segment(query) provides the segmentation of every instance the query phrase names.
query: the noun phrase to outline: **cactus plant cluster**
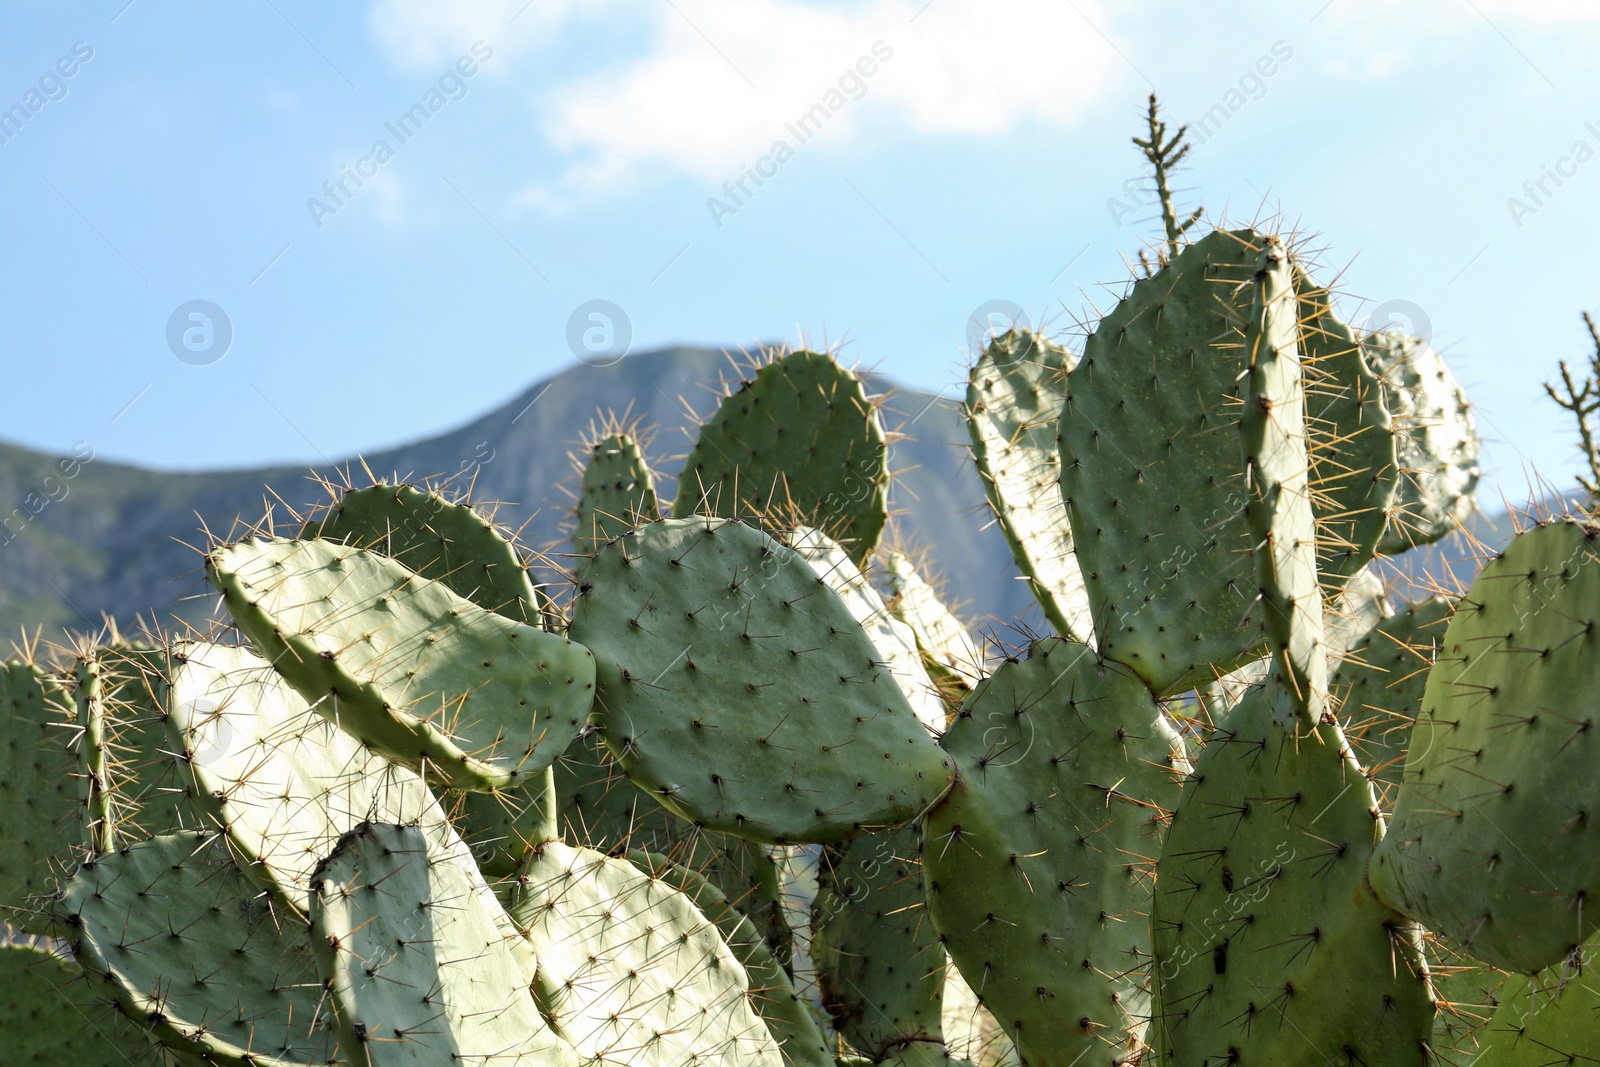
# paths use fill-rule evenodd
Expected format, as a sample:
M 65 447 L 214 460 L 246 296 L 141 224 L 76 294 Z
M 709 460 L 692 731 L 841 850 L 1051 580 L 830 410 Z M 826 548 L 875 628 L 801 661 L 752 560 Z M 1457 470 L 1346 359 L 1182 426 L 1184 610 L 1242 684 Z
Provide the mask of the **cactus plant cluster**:
M 565 591 L 534 586 L 527 550 L 471 505 L 418 486 L 342 486 L 320 513 L 208 548 L 204 566 L 226 618 L 215 634 L 85 646 L 51 670 L 24 654 L 0 676 L 0 790 L 8 806 L 0 882 L 23 936 L 0 947 L 0 975 L 24 1063 L 486 1065 L 1371 1064 L 1583 1062 L 1600 1056 L 1588 946 L 1597 934 L 1593 694 L 1600 690 L 1600 525 L 1558 517 L 1529 526 L 1462 594 L 1392 610 L 1372 566 L 1377 553 L 1442 536 L 1470 511 L 1477 444 L 1464 398 L 1421 343 L 1349 329 L 1291 241 L 1245 226 L 1188 237 L 1161 178 L 1168 245 L 1074 354 L 1024 329 L 994 337 L 972 367 L 965 411 L 992 513 L 1055 634 L 976 639 L 906 553 L 888 548 L 888 434 L 862 379 L 824 352 L 774 352 L 707 419 L 670 495 L 658 492 L 641 433 L 612 421 L 583 449 Z M 1151 110 L 1157 169 L 1182 155 Z

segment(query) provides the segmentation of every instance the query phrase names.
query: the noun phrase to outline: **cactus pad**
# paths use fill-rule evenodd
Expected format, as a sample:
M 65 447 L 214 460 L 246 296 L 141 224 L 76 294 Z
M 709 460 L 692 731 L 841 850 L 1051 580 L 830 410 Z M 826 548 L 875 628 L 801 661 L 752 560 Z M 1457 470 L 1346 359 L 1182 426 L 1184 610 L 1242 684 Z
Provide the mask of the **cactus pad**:
M 1553 968 L 1533 977 L 1518 976 L 1507 981 L 1498 993 L 1499 1005 L 1477 1038 L 1483 1052 L 1477 1062 L 1487 1067 L 1543 1067 L 1600 1062 L 1600 978 L 1595 974 L 1592 962 L 1585 962 L 1582 970 L 1574 974 L 1563 967 Z
M 941 1012 L 946 956 L 927 914 L 916 828 L 904 828 L 894 833 L 855 838 L 843 845 L 824 847 L 820 869 L 820 888 L 812 905 L 810 950 L 824 1004 L 837 1030 L 858 1051 L 876 1062 L 893 1049 L 912 1040 L 942 1043 Z
M 1399 487 L 1379 551 L 1390 555 L 1414 546 L 1435 542 L 1460 525 L 1476 507 L 1475 491 L 1480 477 L 1479 440 L 1468 400 L 1443 358 L 1424 341 L 1387 331 L 1370 335 L 1364 342 L 1367 357 L 1383 382 L 1398 438 Z
M 69 960 L 37 947 L 13 942 L 0 944 L 0 1032 L 5 1035 L 5 1062 L 12 1067 L 140 1067 L 152 1058 L 153 1048 L 124 1022 L 119 1036 L 116 1016 L 87 1003 L 93 995 L 80 969 Z
M 1307 434 L 1306 387 L 1299 349 L 1298 315 L 1288 254 L 1276 237 L 1266 238 L 1253 284 L 1254 300 L 1245 336 L 1246 374 L 1240 428 L 1246 477 L 1246 518 L 1251 534 L 1267 640 L 1295 714 L 1307 730 L 1322 720 L 1328 698 L 1328 655 L 1317 554 L 1317 530 L 1312 508 Z
M 917 719 L 884 662 L 846 606 L 801 556 L 753 528 L 730 520 L 691 518 L 653 522 L 609 544 L 592 560 L 574 606 L 571 635 L 596 653 L 598 685 L 594 715 L 606 742 L 631 778 L 666 805 L 703 826 L 765 841 L 833 840 L 911 819 L 943 793 L 953 769 Z
M 516 549 L 499 530 L 469 505 L 452 500 L 439 491 L 411 485 L 380 485 L 343 491 L 324 513 L 303 525 L 301 540 L 321 539 L 372 550 L 395 559 L 412 572 L 440 582 L 465 599 L 508 618 L 531 625 L 539 625 L 539 603 Z
M 1318 287 L 1296 266 L 1294 273 L 1299 324 L 1299 345 L 1304 377 L 1305 409 L 1313 508 L 1316 514 L 1316 550 L 1322 582 L 1332 590 L 1361 571 L 1377 551 L 1401 477 L 1397 459 L 1397 445 L 1386 393 L 1377 375 L 1368 366 L 1353 330 L 1332 312 L 1329 291 Z
M 593 661 L 587 650 L 563 638 L 482 609 L 442 584 L 417 576 L 389 557 L 328 541 L 247 541 L 212 552 L 207 567 L 236 624 L 304 697 L 345 729 L 385 755 L 456 788 L 487 789 L 516 784 L 542 772 L 584 727 L 593 691 Z
M 942 742 L 959 763 L 958 784 L 924 820 L 922 857 L 931 918 L 956 964 L 1030 1064 L 1129 1063 L 1148 1012 L 1150 868 L 1159 852 L 1165 813 L 1178 801 L 1177 773 L 1185 769 L 1181 743 L 1138 675 L 1115 663 L 1099 664 L 1088 646 L 1053 638 L 1035 643 L 1026 659 L 1008 661 L 976 689 Z
M 623 860 L 549 841 L 532 852 L 519 880 L 511 912 L 514 923 L 527 935 L 540 962 L 535 985 L 551 1025 L 587 1062 L 620 1061 L 635 1067 L 666 1067 L 690 1063 L 714 1067 L 783 1067 L 780 1047 L 752 1008 L 749 976 L 709 920 L 680 892 Z
M 345 1055 L 354 1067 L 429 1067 L 455 1061 L 496 1067 L 576 1067 L 578 1059 L 540 1015 L 511 942 L 502 931 L 503 910 L 469 863 L 437 848 L 419 829 L 368 823 L 345 837 L 318 870 L 312 914 L 312 943 L 333 1010 Z
M 1593 772 L 1600 753 L 1594 693 L 1600 689 L 1600 527 L 1562 520 L 1527 529 L 1481 570 L 1445 630 L 1411 738 L 1410 752 L 1389 833 L 1374 859 L 1369 878 L 1381 896 L 1486 963 L 1529 975 L 1562 960 L 1600 926 L 1600 914 L 1585 902 L 1600 895 L 1600 850 L 1590 813 L 1600 809 L 1600 781 Z
M 1296 734 L 1284 681 L 1274 672 L 1263 686 L 1251 690 L 1212 735 L 1184 789 L 1159 861 L 1153 917 L 1158 1008 L 1155 1045 L 1163 1065 L 1338 1063 L 1378 1064 L 1421 1063 L 1419 1045 L 1431 1032 L 1434 1006 L 1422 971 L 1417 930 L 1375 899 L 1362 882 L 1367 860 L 1382 829 L 1373 794 L 1336 724 Z
M 0 809 L 6 814 L 0 821 L 0 920 L 37 932 L 45 932 L 46 920 L 32 910 L 35 902 L 51 890 L 52 858 L 67 859 L 71 851 L 89 844 L 83 825 L 82 780 L 69 746 L 74 732 L 63 709 L 59 683 L 31 663 L 11 662 L 0 665 Z
M 170 703 L 171 749 L 183 753 L 197 805 L 225 830 L 245 870 L 276 892 L 288 905 L 305 914 L 310 905 L 310 883 L 317 866 L 345 834 L 367 819 L 403 823 L 424 820 L 442 827 L 443 814 L 417 774 L 380 758 L 314 710 L 262 660 L 245 647 L 193 644 L 175 647 Z
M 652 475 L 636 439 L 627 433 L 613 433 L 590 447 L 575 508 L 573 542 L 575 552 L 582 558 L 591 555 L 603 544 L 635 526 L 661 518 Z
M 161 1042 L 211 1062 L 232 1067 L 277 1067 L 289 1064 L 324 1064 L 334 1062 L 334 1042 L 322 1014 L 322 993 L 310 953 L 304 921 L 291 912 L 277 910 L 233 864 L 219 837 L 188 832 L 154 838 L 84 865 L 65 887 L 59 906 L 75 957 L 96 980 L 90 985 Z
M 1095 329 L 1071 375 L 1059 425 L 1061 480 L 1102 655 L 1133 667 L 1161 696 L 1225 673 L 1258 655 L 1262 644 L 1248 530 L 1241 517 L 1245 502 L 1238 452 L 1240 340 L 1251 303 L 1250 285 L 1263 239 L 1252 231 L 1216 231 L 1184 249 L 1153 277 L 1140 280 Z
M 1066 377 L 1078 360 L 1065 349 L 1029 331 L 1013 329 L 994 339 L 969 373 L 965 409 L 975 462 L 993 511 L 1014 558 L 1046 616 L 1060 634 L 1085 643 L 1092 640 L 1093 623 L 1060 486 L 1061 454 L 1055 434 L 1066 391 Z
M 864 567 L 880 539 L 887 517 L 888 465 L 886 435 L 876 406 L 867 398 L 861 379 L 827 354 L 797 350 L 775 358 L 725 399 L 704 426 L 679 478 L 674 512 L 679 518 L 702 513 L 733 517 L 770 514 L 822 529 L 845 546 L 858 566 Z
M 943 694 L 958 707 L 984 674 L 985 656 L 981 646 L 965 626 L 944 604 L 933 587 L 923 578 L 904 554 L 885 548 L 880 550 L 872 576 L 890 614 L 911 628 L 930 678 Z

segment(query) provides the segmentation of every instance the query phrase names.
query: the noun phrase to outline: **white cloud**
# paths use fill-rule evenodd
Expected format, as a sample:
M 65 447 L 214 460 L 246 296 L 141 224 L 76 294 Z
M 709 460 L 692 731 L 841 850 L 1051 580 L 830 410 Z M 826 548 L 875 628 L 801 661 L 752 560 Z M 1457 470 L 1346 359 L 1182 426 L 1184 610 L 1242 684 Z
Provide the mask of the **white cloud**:
M 844 82 L 847 103 L 833 111 L 816 143 L 838 150 L 860 143 L 868 130 L 904 128 L 931 135 L 1000 135 L 1029 120 L 1066 125 L 1132 72 L 1094 26 L 1113 32 L 1097 0 L 966 0 L 877 0 L 824 4 L 809 0 L 617 0 L 611 5 L 634 27 L 650 27 L 649 42 L 642 55 L 535 93 L 536 125 L 569 164 L 556 183 L 529 190 L 522 200 L 551 206 L 627 184 L 651 169 L 664 167 L 720 182 L 768 150 L 792 122 Z M 376 0 L 369 20 L 381 44 L 399 62 L 424 67 L 443 61 L 471 34 L 483 36 L 504 23 L 524 0 L 442 4 L 434 0 Z M 893 53 L 859 89 L 852 81 L 852 67 L 877 44 Z M 536 0 L 546 35 L 579 13 L 570 3 Z M 566 46 L 582 46 L 573 32 Z
M 474 41 L 487 41 L 499 52 L 518 54 L 551 40 L 576 12 L 576 0 L 373 0 L 367 15 L 368 28 L 383 52 L 401 69 L 414 73 L 425 73 L 443 67 L 467 52 Z M 604 0 L 587 0 L 590 11 L 606 6 Z

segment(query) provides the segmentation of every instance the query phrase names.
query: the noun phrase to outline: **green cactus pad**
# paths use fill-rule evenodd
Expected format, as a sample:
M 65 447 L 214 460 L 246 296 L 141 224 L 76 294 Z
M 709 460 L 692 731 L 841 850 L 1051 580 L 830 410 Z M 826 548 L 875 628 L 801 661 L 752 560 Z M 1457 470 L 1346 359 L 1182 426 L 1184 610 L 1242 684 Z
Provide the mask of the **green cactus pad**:
M 549 841 L 532 852 L 519 880 L 510 914 L 529 939 L 540 962 L 535 986 L 552 1027 L 588 1062 L 620 1061 L 635 1067 L 666 1067 L 681 1064 L 736 1067 L 782 1067 L 784 1060 L 776 1041 L 753 1009 L 750 979 L 713 924 L 680 892 L 623 860 Z
M 1093 622 L 1060 485 L 1061 454 L 1055 434 L 1066 391 L 1066 376 L 1077 363 L 1076 357 L 1060 346 L 1029 331 L 1013 329 L 994 339 L 969 373 L 965 408 L 974 459 L 991 507 L 1018 566 L 1049 621 L 1061 635 L 1086 643 L 1092 640 Z
M 1273 673 L 1262 687 L 1251 690 L 1212 735 L 1184 789 L 1159 861 L 1153 916 L 1158 1014 L 1153 1043 L 1165 1067 L 1221 1064 L 1422 1063 L 1419 1045 L 1431 1032 L 1434 1008 L 1421 964 L 1418 931 L 1364 888 L 1363 869 L 1382 828 L 1372 791 L 1337 725 L 1326 723 L 1296 735 L 1283 680 Z
M 180 829 L 193 821 L 187 795 L 186 778 L 172 744 L 167 721 L 168 663 L 165 649 L 118 643 L 95 649 L 79 660 L 74 694 L 78 722 L 85 730 L 79 749 L 82 776 L 89 793 L 90 835 L 101 839 L 97 851 L 113 851 L 120 842 L 135 841 Z
M 1307 437 L 1306 386 L 1299 349 L 1298 311 L 1288 253 L 1274 236 L 1264 242 L 1252 288 L 1255 296 L 1245 335 L 1246 372 L 1240 429 L 1246 476 L 1246 518 L 1251 534 L 1267 640 L 1294 713 L 1307 730 L 1321 721 L 1328 707 L 1328 653 L 1317 554 L 1317 529 L 1312 507 Z
M 517 551 L 504 534 L 468 504 L 450 499 L 443 492 L 408 484 L 376 486 L 343 490 L 325 512 L 305 523 L 299 538 L 303 540 L 319 539 L 372 550 L 395 559 L 411 571 L 444 584 L 460 596 L 485 609 L 530 625 L 539 625 L 539 602 Z
M 1354 647 L 1362 644 L 1379 623 L 1393 614 L 1383 579 L 1370 565 L 1349 578 L 1337 596 L 1327 600 L 1324 625 L 1331 669 L 1335 669 L 1344 656 Z
M 310 886 L 316 867 L 346 833 L 367 820 L 407 823 L 423 820 L 438 830 L 445 822 L 431 793 L 415 773 L 381 758 L 313 709 L 263 660 L 243 646 L 190 644 L 175 646 L 169 704 L 170 749 L 182 753 L 197 807 L 225 831 L 245 871 L 302 914 L 310 904 Z
M 914 630 L 888 610 L 881 597 L 839 544 L 818 531 L 808 527 L 799 527 L 785 533 L 783 542 L 796 551 L 837 595 L 864 630 L 919 719 L 932 735 L 937 736 L 944 731 L 946 714 L 941 692 L 930 677 Z
M 634 436 L 614 432 L 589 448 L 575 509 L 574 550 L 581 558 L 591 555 L 603 544 L 635 526 L 661 518 L 652 473 Z
M 1354 750 L 1375 787 L 1385 810 L 1391 810 L 1402 780 L 1413 724 L 1421 712 L 1427 676 L 1453 610 L 1452 601 L 1438 597 L 1409 605 L 1402 611 L 1379 622 L 1360 644 L 1354 646 L 1340 667 L 1333 687 L 1339 702 L 1339 715 Z
M 1368 360 L 1382 380 L 1398 437 L 1399 487 L 1379 551 L 1391 555 L 1438 540 L 1463 523 L 1476 507 L 1475 491 L 1480 477 L 1480 443 L 1468 399 L 1444 360 L 1426 341 L 1386 331 L 1369 335 L 1363 343 Z
M 913 712 L 875 647 L 838 597 L 801 556 L 749 526 L 726 519 L 668 519 L 642 527 L 604 547 L 592 561 L 574 606 L 571 636 L 594 651 L 597 662 L 596 722 L 627 774 L 659 800 L 698 824 L 757 841 L 827 841 L 909 821 L 949 786 L 953 770 Z
M 502 1067 L 531 1064 L 576 1067 L 578 1056 L 549 1028 L 536 1006 L 497 900 L 471 865 L 452 852 L 441 851 L 419 828 L 367 823 L 346 836 L 318 870 L 312 913 L 312 945 L 333 1011 L 344 1054 L 354 1067 L 427 1067 L 456 1062 Z
M 1304 375 L 1305 413 L 1313 506 L 1316 516 L 1316 550 L 1321 581 L 1332 590 L 1361 571 L 1376 553 L 1400 480 L 1396 440 L 1384 388 L 1363 357 L 1362 347 L 1351 328 L 1333 313 L 1328 290 L 1317 287 L 1297 266 L 1294 272 L 1299 324 L 1299 345 Z
M 1498 990 L 1498 1006 L 1487 1023 L 1476 1036 L 1481 1058 L 1469 1061 L 1488 1067 L 1545 1067 L 1600 1062 L 1600 978 L 1589 960 L 1576 974 L 1563 967 L 1552 968 L 1532 977 L 1514 976 Z M 1593 953 L 1595 945 L 1586 946 L 1586 953 Z
M 91 1003 L 94 991 L 85 983 L 83 972 L 71 961 L 40 948 L 18 943 L 0 943 L 0 1032 L 5 1034 L 4 1062 L 10 1067 L 140 1067 L 154 1060 L 154 1048 L 126 1022 L 105 1011 L 103 1005 Z
M 822 999 L 836 1030 L 858 1051 L 876 1062 L 892 1050 L 910 1041 L 942 1043 L 941 1012 L 946 956 L 926 911 L 917 829 L 909 827 L 893 833 L 862 837 L 823 850 L 819 890 L 812 905 L 810 950 Z
M 1178 774 L 1187 769 L 1179 740 L 1139 676 L 1119 664 L 1098 664 L 1092 649 L 1074 642 L 1052 639 L 1034 643 L 1026 660 L 1009 660 L 977 688 L 942 741 L 961 769 L 957 785 L 924 820 L 922 856 L 931 917 L 954 961 L 1031 1065 L 1113 1064 L 1133 1046 L 1148 1014 L 1148 986 L 1150 869 L 1159 853 L 1164 814 L 1178 801 Z
M 797 350 L 775 358 L 725 399 L 703 427 L 678 482 L 674 513 L 680 518 L 702 513 L 734 517 L 773 516 L 817 527 L 845 545 L 857 565 L 864 567 L 878 543 L 887 519 L 888 465 L 886 435 L 876 406 L 867 398 L 862 381 L 828 354 Z
M 585 726 L 593 690 L 593 661 L 587 650 L 566 639 L 487 611 L 439 583 L 417 576 L 390 557 L 328 541 L 248 541 L 213 551 L 207 568 L 237 626 L 307 700 L 369 746 L 454 788 L 491 789 L 517 784 L 541 773 Z
M 944 604 L 936 591 L 918 572 L 908 557 L 891 549 L 884 548 L 879 551 L 875 567 L 870 573 L 890 615 L 911 628 L 930 678 L 949 703 L 958 707 L 984 675 L 985 657 L 981 646 L 965 626 Z
M 225 1067 L 275 1067 L 282 1064 L 334 1063 L 334 1040 L 323 1018 L 321 988 L 311 956 L 304 921 L 291 912 L 277 910 L 233 864 L 219 837 L 201 832 L 155 837 L 84 865 L 65 887 L 58 905 L 75 958 L 91 976 L 90 989 L 115 1005 L 164 1044 Z
M 1600 850 L 1589 813 L 1600 809 L 1600 780 L 1593 772 L 1600 754 L 1594 694 L 1600 687 L 1600 527 L 1562 520 L 1527 529 L 1481 570 L 1445 630 L 1412 735 L 1403 784 L 1388 834 L 1368 874 L 1378 894 L 1484 962 L 1530 975 L 1563 959 L 1600 926 L 1600 914 L 1584 902 L 1600 896 Z
M 1162 696 L 1212 679 L 1259 655 L 1262 644 L 1248 529 L 1241 516 L 1245 502 L 1237 430 L 1241 344 L 1262 237 L 1251 230 L 1217 231 L 1187 247 L 1153 277 L 1139 280 L 1089 337 L 1082 358 L 1070 374 L 1059 426 L 1061 481 L 1102 655 L 1134 668 Z
M 787 1067 L 832 1067 L 834 1062 L 826 1050 L 826 1043 L 801 994 L 797 992 L 783 964 L 768 950 L 763 934 L 712 881 L 657 854 L 633 852 L 626 857 L 635 867 L 686 895 L 706 918 L 715 924 L 732 953 L 744 968 L 749 978 L 750 1002 L 780 1046 Z
M 34 909 L 39 900 L 52 890 L 52 860 L 67 862 L 89 842 L 84 827 L 81 772 L 70 749 L 74 731 L 65 708 L 71 697 L 63 695 L 60 683 L 29 663 L 14 661 L 0 665 L 0 812 L 0 920 L 33 932 L 47 932 L 49 920 Z

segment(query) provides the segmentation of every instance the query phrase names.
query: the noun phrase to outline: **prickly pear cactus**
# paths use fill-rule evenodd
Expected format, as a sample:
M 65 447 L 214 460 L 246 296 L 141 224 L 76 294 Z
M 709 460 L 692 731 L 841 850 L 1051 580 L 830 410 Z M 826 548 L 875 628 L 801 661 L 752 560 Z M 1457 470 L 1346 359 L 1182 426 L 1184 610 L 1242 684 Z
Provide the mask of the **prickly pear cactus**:
M 77 723 L 84 729 L 78 745 L 82 780 L 88 792 L 89 831 L 97 852 L 114 851 L 120 841 L 135 841 L 179 829 L 193 822 L 181 761 L 175 758 L 167 721 L 168 687 L 166 650 L 149 644 L 130 645 L 118 642 L 87 651 L 77 660 L 73 692 Z
M 1481 1058 L 1476 1061 L 1488 1067 L 1544 1067 L 1551 1064 L 1581 1064 L 1600 1060 L 1600 981 L 1592 967 L 1593 944 L 1585 946 L 1577 970 L 1560 965 L 1532 977 L 1518 976 L 1507 981 L 1499 991 L 1499 1005 L 1478 1036 Z
M 1561 961 L 1600 927 L 1600 917 L 1584 902 L 1600 893 L 1600 853 L 1588 813 L 1600 806 L 1600 780 L 1591 772 L 1600 754 L 1593 695 L 1600 687 L 1600 526 L 1561 519 L 1527 529 L 1481 571 L 1446 627 L 1412 735 L 1403 783 L 1387 837 L 1374 858 L 1369 877 L 1380 896 L 1489 964 L 1530 974 Z
M 389 557 L 324 541 L 247 541 L 213 551 L 207 568 L 237 626 L 308 701 L 362 741 L 397 761 L 456 788 L 491 789 L 517 784 L 543 772 L 585 726 L 593 691 L 593 659 L 587 650 L 569 640 L 487 611 L 437 582 L 423 580 Z
M 812 905 L 810 952 L 818 975 L 821 996 L 837 1030 L 856 1051 L 876 1062 L 894 1049 L 914 1041 L 942 1044 L 941 1009 L 946 955 L 926 911 L 917 829 L 908 827 L 895 833 L 856 838 L 841 845 L 824 847 L 820 869 L 820 889 Z
M 394 485 L 377 484 L 367 488 L 336 490 L 336 500 L 304 525 L 301 540 L 321 539 L 371 550 L 394 559 L 415 573 L 442 583 L 457 594 L 487 610 L 530 625 L 539 625 L 539 602 L 518 553 L 503 533 L 474 509 L 438 490 L 406 484 Z
M 1061 480 L 1101 655 L 1132 666 L 1160 696 L 1227 673 L 1257 655 L 1262 638 L 1258 616 L 1251 610 L 1256 590 L 1239 468 L 1237 381 L 1242 369 L 1239 342 L 1252 303 L 1249 282 L 1256 269 L 1262 238 L 1251 230 L 1214 232 L 1189 246 L 1151 278 L 1141 279 L 1095 329 L 1070 375 L 1058 428 Z
M 290 911 L 279 911 L 234 865 L 218 836 L 202 832 L 156 837 L 86 863 L 66 885 L 58 909 L 75 958 L 96 980 L 89 987 L 166 1045 L 213 1063 L 268 1066 L 335 1063 L 335 1044 L 324 1018 L 321 991 L 303 920 Z
M 346 834 L 368 819 L 404 823 L 424 821 L 441 833 L 445 818 L 419 776 L 371 752 L 331 720 L 312 709 L 266 662 L 245 647 L 192 643 L 171 650 L 170 749 L 179 752 L 192 782 L 190 792 L 196 807 L 227 834 L 231 846 L 247 872 L 292 909 L 307 913 L 315 869 Z
M 930 916 L 953 959 L 1030 1065 L 1135 1063 L 1149 1007 L 1148 975 L 1150 878 L 1167 812 L 1178 801 L 1178 776 L 1186 767 L 1180 741 L 1143 682 L 1126 667 L 1097 663 L 1092 649 L 1074 642 L 1050 639 L 1034 643 L 1026 659 L 1009 660 L 977 688 L 942 741 L 959 765 L 959 781 L 923 821 L 922 856 Z
M 911 820 L 948 786 L 953 770 L 916 716 L 870 641 L 840 599 L 800 555 L 741 522 L 700 517 L 653 522 L 609 544 L 588 564 L 585 591 L 575 601 L 570 634 L 595 652 L 598 684 L 594 715 L 608 746 L 631 778 L 681 815 L 710 828 L 769 842 L 834 840 Z
M 1363 342 L 1366 357 L 1383 381 L 1398 438 L 1398 461 L 1402 477 L 1379 551 L 1390 555 L 1438 540 L 1463 523 L 1476 506 L 1475 492 L 1480 476 L 1479 441 L 1469 401 L 1444 360 L 1426 341 L 1389 331 L 1370 334 Z
M 736 517 L 771 515 L 819 528 L 844 545 L 858 566 L 865 567 L 880 539 L 887 517 L 886 497 L 889 478 L 886 435 L 876 406 L 867 396 L 861 379 L 826 353 L 797 351 L 777 356 L 725 399 L 704 426 L 678 480 L 674 514 L 680 517 L 702 514 Z
M 573 548 L 579 557 L 591 556 L 601 545 L 634 527 L 661 518 L 652 473 L 644 458 L 639 442 L 631 434 L 611 433 L 589 447 L 574 514 Z
M 779 1046 L 751 1005 L 752 987 L 748 974 L 712 924 L 683 893 L 622 859 L 550 841 L 534 851 L 519 879 L 511 909 L 512 920 L 529 939 L 540 964 L 534 986 L 550 1025 L 576 1050 L 583 1062 L 625 1061 L 631 1067 L 669 1067 L 688 1063 L 730 1067 L 783 1067 Z
M 148 1041 L 126 1022 L 92 1001 L 93 993 L 83 978 L 83 971 L 71 961 L 44 948 L 20 943 L 0 943 L 0 1031 L 5 1034 L 5 1063 L 19 1067 L 127 1067 L 148 1062 L 155 1052 Z
M 969 373 L 965 407 L 974 458 L 985 492 L 1014 558 L 1046 616 L 1060 634 L 1086 644 L 1093 642 L 1093 622 L 1071 528 L 1059 488 L 1061 457 L 1055 433 L 1066 391 L 1066 377 L 1078 360 L 1065 349 L 1031 332 L 1014 329 L 994 339 Z
M 1382 830 L 1374 795 L 1337 725 L 1326 723 L 1302 732 L 1289 714 L 1287 683 L 1275 674 L 1248 695 L 1216 729 L 1186 783 L 1160 857 L 1152 920 L 1158 1012 L 1153 1043 L 1164 1067 L 1219 1064 L 1421 1063 L 1419 1045 L 1431 1033 L 1433 1010 L 1415 928 L 1372 896 L 1363 883 L 1366 862 Z
M 74 731 L 63 708 L 68 700 L 59 683 L 31 663 L 15 661 L 0 665 L 0 806 L 6 814 L 0 821 L 0 920 L 33 932 L 47 933 L 49 921 L 34 908 L 50 890 L 50 859 L 88 845 L 80 780 L 70 745 Z
M 947 700 L 958 707 L 983 676 L 986 657 L 981 644 L 940 598 L 934 587 L 920 575 L 906 554 L 883 547 L 870 574 L 891 616 L 911 628 L 929 676 Z
M 500 905 L 473 868 L 451 852 L 441 850 L 421 831 L 412 827 L 367 824 L 346 836 L 317 872 L 311 918 L 313 946 L 345 1058 L 356 1067 L 429 1067 L 453 1061 L 508 1067 L 532 1064 L 577 1067 L 580 1058 L 548 1026 L 529 991 L 528 978 L 503 930 Z

